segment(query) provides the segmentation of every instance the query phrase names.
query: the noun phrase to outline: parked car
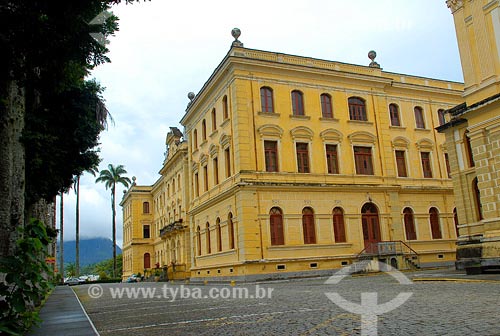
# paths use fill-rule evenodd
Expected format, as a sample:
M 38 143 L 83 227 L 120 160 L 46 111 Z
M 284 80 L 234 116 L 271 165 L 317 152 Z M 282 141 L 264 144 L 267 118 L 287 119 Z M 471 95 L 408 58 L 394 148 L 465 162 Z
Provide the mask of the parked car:
M 81 283 L 79 278 L 73 277 L 69 277 L 71 278 L 67 278 L 64 282 L 64 284 L 71 286 L 73 285 L 77 285 Z
M 133 274 L 128 278 L 127 278 L 126 282 L 129 283 L 131 283 L 138 282 L 138 278 L 139 278 L 137 275 Z

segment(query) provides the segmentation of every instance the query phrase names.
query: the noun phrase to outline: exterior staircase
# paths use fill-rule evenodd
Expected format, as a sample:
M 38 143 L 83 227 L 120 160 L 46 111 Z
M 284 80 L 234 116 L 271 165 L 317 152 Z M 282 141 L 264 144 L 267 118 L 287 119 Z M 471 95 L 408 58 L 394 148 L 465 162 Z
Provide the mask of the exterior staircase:
M 420 269 L 420 265 L 419 254 L 403 241 L 383 241 L 368 244 L 357 256 L 358 263 L 355 267 L 360 269 L 359 272 L 366 272 L 371 261 L 375 260 L 384 262 L 397 269 Z

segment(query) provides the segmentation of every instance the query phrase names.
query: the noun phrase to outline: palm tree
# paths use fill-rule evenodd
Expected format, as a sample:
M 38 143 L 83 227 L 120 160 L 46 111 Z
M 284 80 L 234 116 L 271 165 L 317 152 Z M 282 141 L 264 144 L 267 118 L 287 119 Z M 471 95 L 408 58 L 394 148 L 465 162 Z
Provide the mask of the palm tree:
M 80 253 L 79 244 L 80 219 L 79 210 L 79 202 L 80 182 L 80 178 L 83 174 L 83 172 L 73 178 L 73 186 L 76 196 L 76 226 L 75 245 L 76 243 L 75 252 L 75 262 L 76 276 L 79 276 L 80 274 L 79 251 Z M 91 173 L 94 177 L 98 171 L 98 166 L 94 166 L 84 171 Z
M 96 183 L 100 182 L 104 183 L 106 188 L 111 190 L 112 219 L 113 251 L 113 277 L 116 278 L 116 226 L 115 219 L 116 221 L 115 199 L 116 185 L 120 183 L 127 188 L 131 184 L 131 180 L 127 176 L 121 176 L 127 173 L 123 165 L 113 166 L 112 164 L 108 164 L 108 169 L 101 170 L 99 176 L 96 180 Z

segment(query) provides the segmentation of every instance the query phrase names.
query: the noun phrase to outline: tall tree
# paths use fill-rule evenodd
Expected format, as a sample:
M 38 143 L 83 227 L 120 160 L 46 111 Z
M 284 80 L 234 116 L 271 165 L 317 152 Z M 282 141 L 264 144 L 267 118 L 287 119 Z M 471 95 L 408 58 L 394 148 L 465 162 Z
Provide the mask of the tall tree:
M 12 255 L 19 227 L 29 219 L 29 207 L 43 198 L 50 202 L 56 194 L 71 185 L 72 177 L 88 167 L 75 160 L 79 153 L 85 153 L 95 145 L 87 146 L 91 137 L 97 138 L 93 132 L 89 136 L 84 132 L 77 133 L 73 127 L 79 123 L 71 123 L 69 130 L 66 124 L 54 123 L 59 118 L 72 121 L 81 114 L 73 113 L 78 104 L 78 91 L 83 96 L 84 79 L 95 66 L 109 61 L 106 46 L 93 38 L 89 33 L 96 33 L 105 38 L 118 29 L 116 16 L 111 16 L 99 24 L 88 25 L 99 15 L 121 0 L 58 1 L 50 0 L 0 0 L 0 48 L 2 55 L 0 66 L 0 153 L 0 239 L 0 257 Z M 64 139 L 64 134 L 73 136 L 78 141 L 68 144 Z M 100 104 L 94 104 L 94 116 L 99 115 Z M 140 0 L 122 0 L 128 4 Z M 78 137 L 87 138 L 83 142 Z
M 80 236 L 80 204 L 79 200 L 80 194 L 80 179 L 83 173 L 79 174 L 74 177 L 73 186 L 76 196 L 76 218 L 75 225 L 76 229 L 75 236 L 75 245 L 76 243 L 75 250 L 76 252 L 75 259 L 76 275 L 79 276 L 80 274 L 80 264 L 79 260 L 80 250 L 79 246 Z M 98 166 L 93 166 L 85 171 L 91 174 L 95 177 L 95 176 L 98 171 Z
M 60 195 L 60 232 L 59 230 L 60 238 L 59 254 L 60 260 L 60 274 L 61 274 L 63 278 L 62 280 L 64 281 L 64 275 L 65 277 L 64 268 L 64 198 L 63 196 L 64 192 L 61 192 Z
M 116 206 L 115 202 L 116 194 L 116 188 L 117 184 L 121 184 L 127 188 L 131 184 L 131 180 L 127 177 L 122 175 L 127 173 L 123 165 L 114 166 L 111 164 L 109 164 L 107 169 L 100 171 L 100 176 L 96 179 L 96 183 L 100 182 L 105 184 L 106 189 L 110 189 L 111 193 L 112 220 L 112 229 L 113 251 L 113 277 L 116 277 L 116 213 Z

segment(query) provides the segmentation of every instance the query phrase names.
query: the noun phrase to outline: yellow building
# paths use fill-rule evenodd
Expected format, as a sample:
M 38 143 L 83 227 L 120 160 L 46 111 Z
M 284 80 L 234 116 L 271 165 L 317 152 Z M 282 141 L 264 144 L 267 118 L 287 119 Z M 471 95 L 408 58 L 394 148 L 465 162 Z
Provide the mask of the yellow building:
M 361 259 L 382 259 L 400 268 L 454 264 L 456 233 L 453 215 L 455 204 L 444 144 L 445 136 L 434 129 L 444 121 L 444 111 L 462 102 L 463 84 L 383 71 L 375 61 L 376 53 L 370 52 L 371 65 L 363 66 L 244 48 L 236 28 L 232 47 L 197 95 L 190 94 L 190 102 L 180 123 L 185 127 L 186 151 L 186 176 L 181 182 L 187 214 L 182 223 L 189 226 L 188 261 L 191 279 L 237 279 L 252 280 L 322 274 Z M 132 253 L 132 260 L 139 262 L 147 247 L 163 266 L 162 247 L 153 239 L 137 238 L 137 248 L 133 241 L 124 248 L 124 253 Z M 141 234 L 134 226 L 159 220 L 164 204 L 155 202 L 151 218 L 134 211 L 131 218 L 124 215 L 124 227 Z M 150 190 L 151 195 L 142 198 L 131 189 L 122 202 L 126 215 L 127 205 L 157 198 L 159 181 Z M 170 168 L 165 166 L 160 181 L 170 174 Z M 136 270 L 131 266 L 125 275 Z
M 155 184 L 149 187 L 137 186 L 134 182 L 130 189 L 126 192 L 120 204 L 123 208 L 124 233 L 123 237 L 123 278 L 125 279 L 132 274 L 140 273 L 146 276 L 160 274 L 163 278 L 174 279 L 184 279 L 189 277 L 191 254 L 189 242 L 189 229 L 186 219 L 186 211 L 188 204 L 188 190 L 185 186 L 188 179 L 187 158 L 187 144 L 182 139 L 182 132 L 174 127 L 172 127 L 166 138 L 166 147 L 165 160 L 162 168 L 159 172 L 161 176 Z
M 457 268 L 466 268 L 469 273 L 478 272 L 486 267 L 500 267 L 500 174 L 500 99 L 500 6 L 498 1 L 450 1 L 446 2 L 453 12 L 465 84 L 464 98 L 465 102 L 449 110 L 451 121 L 437 129 L 446 135 L 446 143 L 449 154 L 457 206 L 456 220 L 459 228 L 459 237 L 457 251 Z

